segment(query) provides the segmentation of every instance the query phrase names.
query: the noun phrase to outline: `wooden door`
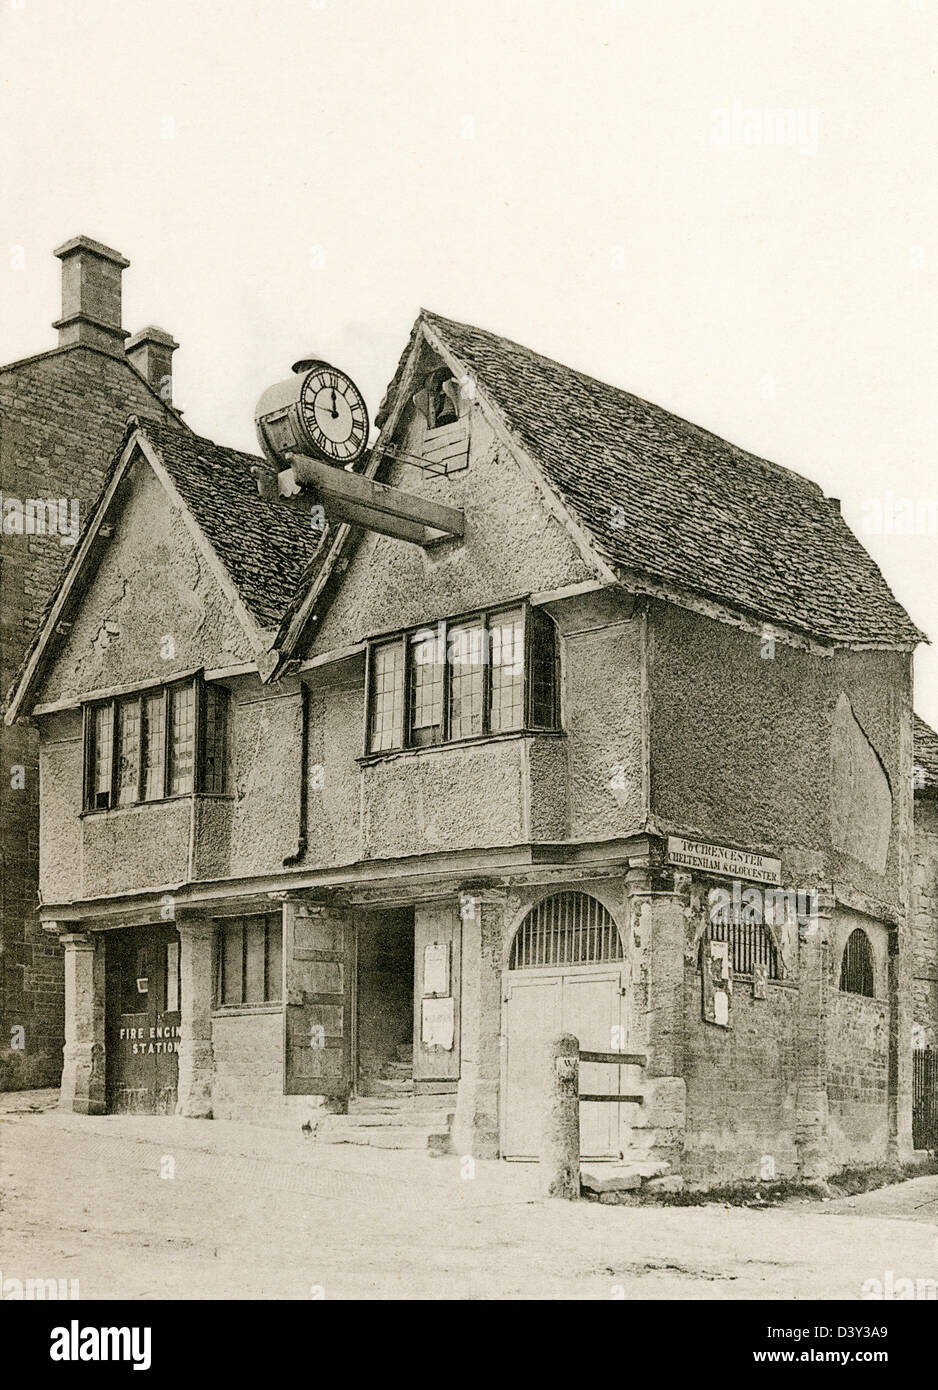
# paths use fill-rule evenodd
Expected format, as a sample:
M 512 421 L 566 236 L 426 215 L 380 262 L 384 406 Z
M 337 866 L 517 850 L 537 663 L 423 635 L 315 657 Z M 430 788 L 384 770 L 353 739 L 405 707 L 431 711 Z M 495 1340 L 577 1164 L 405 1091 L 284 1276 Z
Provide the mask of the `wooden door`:
M 414 919 L 414 1078 L 417 1083 L 456 1082 L 460 1074 L 460 1021 L 461 921 L 456 906 L 430 906 L 416 908 Z
M 583 970 L 563 976 L 562 1031 L 574 1034 L 579 1039 L 581 1051 L 610 1052 L 620 1050 L 621 978 L 619 971 L 598 968 Z M 620 1104 L 608 1102 L 581 1102 L 579 1110 L 580 1126 L 580 1152 L 582 1158 L 618 1158 L 621 1152 L 620 1129 Z M 581 1063 L 579 1071 L 580 1094 L 623 1094 L 620 1083 L 622 1068 L 606 1063 Z
M 505 1105 L 505 1129 L 504 1154 L 506 1158 L 537 1159 L 540 1151 L 545 1089 L 546 1046 L 550 1038 L 562 1031 L 562 977 L 558 975 L 517 975 L 509 978 L 506 1012 Z
M 108 936 L 106 946 L 106 1040 L 108 1109 L 112 1111 L 163 1114 L 173 1113 L 176 1105 L 180 1024 L 180 946 L 178 933 L 172 924 L 160 923 L 118 930 Z
M 347 1099 L 352 1089 L 352 986 L 354 975 L 354 926 L 347 914 L 288 902 L 284 904 L 284 1089 L 286 1094 L 311 1094 Z

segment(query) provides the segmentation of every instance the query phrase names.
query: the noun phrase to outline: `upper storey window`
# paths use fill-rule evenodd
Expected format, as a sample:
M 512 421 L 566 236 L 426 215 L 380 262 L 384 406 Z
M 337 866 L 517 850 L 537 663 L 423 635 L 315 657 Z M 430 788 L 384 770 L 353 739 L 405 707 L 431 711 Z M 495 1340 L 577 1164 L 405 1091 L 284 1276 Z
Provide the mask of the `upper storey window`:
M 367 753 L 379 753 L 513 731 L 555 729 L 558 725 L 558 709 L 555 630 L 551 621 L 540 609 L 522 606 L 460 618 L 374 642 L 369 648 Z
M 147 802 L 198 791 L 223 794 L 227 789 L 229 693 L 226 688 L 194 679 L 85 706 L 85 809 L 96 810 Z

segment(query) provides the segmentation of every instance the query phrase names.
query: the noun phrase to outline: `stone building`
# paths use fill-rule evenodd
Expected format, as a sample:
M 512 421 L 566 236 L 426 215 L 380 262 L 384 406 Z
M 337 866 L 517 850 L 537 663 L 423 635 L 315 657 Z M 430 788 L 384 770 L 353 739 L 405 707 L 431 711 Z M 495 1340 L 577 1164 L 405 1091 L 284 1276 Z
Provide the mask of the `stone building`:
M 113 250 L 87 237 L 76 237 L 54 252 L 62 262 L 62 315 L 56 324 L 59 340 L 56 348 L 0 367 L 0 691 L 8 691 L 77 538 L 81 522 L 93 506 L 131 413 L 178 427 L 171 396 L 171 359 L 176 343 L 159 328 L 148 328 L 132 337 L 122 328 L 121 277 L 129 262 Z M 38 865 L 38 740 L 35 730 L 23 723 L 0 732 L 0 856 L 0 1090 L 58 1084 L 61 1072 L 64 1009 L 62 953 L 55 939 L 40 931 L 37 909 Z
M 582 1062 L 581 1093 L 634 1099 L 581 1102 L 583 1155 L 678 1180 L 824 1176 L 839 1168 L 912 1158 L 912 1026 L 915 1009 L 935 1009 L 914 985 L 912 653 L 921 636 L 830 499 L 810 480 L 752 456 L 663 410 L 487 332 L 421 312 L 378 415 L 379 439 L 356 469 L 373 511 L 342 510 L 328 487 L 283 497 L 276 466 L 156 421 L 132 420 L 81 540 L 23 664 L 7 715 L 38 727 L 41 749 L 41 921 L 66 952 L 67 1025 L 62 1103 L 86 1113 L 133 1109 L 312 1126 L 318 1135 L 401 1145 L 449 1143 L 456 1152 L 527 1160 L 536 1156 L 544 1039 L 571 1030 L 586 1052 L 624 1058 Z M 442 532 L 414 522 L 404 537 L 383 532 L 371 478 L 460 520 Z

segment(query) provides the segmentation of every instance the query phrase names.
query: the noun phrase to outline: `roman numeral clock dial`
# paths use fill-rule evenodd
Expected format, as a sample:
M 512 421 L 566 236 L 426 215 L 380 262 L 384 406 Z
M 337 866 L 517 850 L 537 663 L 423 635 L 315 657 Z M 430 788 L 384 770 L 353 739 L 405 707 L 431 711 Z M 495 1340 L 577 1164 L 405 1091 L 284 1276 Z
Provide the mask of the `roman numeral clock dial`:
M 300 402 L 303 421 L 311 443 L 319 454 L 330 461 L 343 465 L 353 462 L 361 456 L 367 444 L 369 425 L 367 411 L 362 397 L 355 385 L 345 374 L 331 367 L 324 366 L 309 373 L 303 384 Z

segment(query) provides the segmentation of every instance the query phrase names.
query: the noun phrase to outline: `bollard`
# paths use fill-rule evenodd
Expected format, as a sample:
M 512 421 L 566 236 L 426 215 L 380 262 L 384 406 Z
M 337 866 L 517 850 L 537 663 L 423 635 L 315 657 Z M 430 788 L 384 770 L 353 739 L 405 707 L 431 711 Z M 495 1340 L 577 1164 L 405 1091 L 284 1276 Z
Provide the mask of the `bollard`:
M 579 1040 L 571 1034 L 561 1034 L 550 1041 L 545 1052 L 545 1085 L 540 1170 L 541 1188 L 544 1196 L 571 1199 L 580 1198 L 579 1069 Z

